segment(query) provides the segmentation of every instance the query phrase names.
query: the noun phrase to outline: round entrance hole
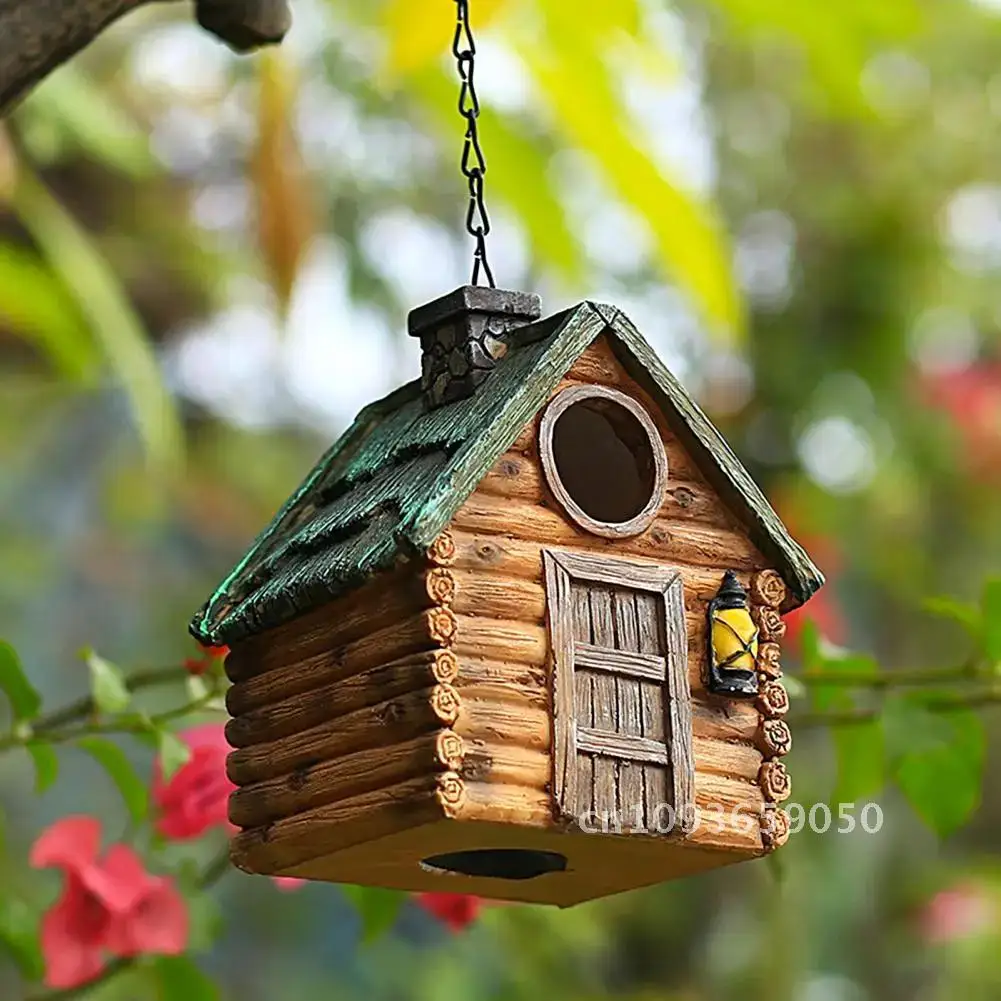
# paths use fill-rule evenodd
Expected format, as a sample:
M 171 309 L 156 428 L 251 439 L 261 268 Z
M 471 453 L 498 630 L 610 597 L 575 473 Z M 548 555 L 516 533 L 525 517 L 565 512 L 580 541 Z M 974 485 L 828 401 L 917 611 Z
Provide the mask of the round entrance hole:
M 540 449 L 547 482 L 566 511 L 582 527 L 595 534 L 617 537 L 641 533 L 655 517 L 663 496 L 668 467 L 662 440 L 649 415 L 635 400 L 618 391 L 598 386 L 583 386 L 567 389 L 553 400 L 544 417 L 540 433 Z
M 494 849 L 479 849 L 460 851 L 431 856 L 421 861 L 420 866 L 426 870 L 434 872 L 513 880 L 524 880 L 536 878 L 547 873 L 566 871 L 567 858 L 559 853 L 539 850 L 498 848 Z

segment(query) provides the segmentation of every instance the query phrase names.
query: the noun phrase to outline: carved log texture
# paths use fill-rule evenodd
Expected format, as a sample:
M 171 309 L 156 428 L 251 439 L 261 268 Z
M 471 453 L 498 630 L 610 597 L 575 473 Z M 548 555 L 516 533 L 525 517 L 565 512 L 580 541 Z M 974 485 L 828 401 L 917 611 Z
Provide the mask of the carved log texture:
M 452 817 L 457 816 L 466 798 L 466 787 L 459 775 L 453 772 L 446 772 L 438 776 L 437 789 L 437 797 L 446 815 Z
M 792 739 L 791 732 L 786 722 L 780 719 L 767 719 L 762 721 L 761 728 L 758 733 L 756 741 L 757 745 L 766 758 L 785 756 L 790 752 L 792 745 Z
M 780 677 L 782 673 L 781 666 L 781 650 L 778 643 L 771 642 L 760 643 L 757 661 L 759 672 L 763 679 L 776 678 Z
M 761 836 L 764 847 L 770 851 L 782 846 L 788 841 L 790 834 L 790 819 L 788 814 L 785 810 L 769 804 L 763 811 L 761 817 Z
M 444 568 L 435 568 L 426 575 L 426 588 L 429 599 L 434 603 L 446 606 L 451 605 L 455 595 L 455 578 L 449 570 Z
M 758 777 L 764 798 L 770 804 L 782 802 L 790 796 L 791 782 L 784 764 L 777 759 L 789 753 L 792 745 L 792 736 L 788 725 L 781 717 L 787 713 L 789 706 L 788 694 L 777 678 L 781 676 L 780 641 L 787 630 L 778 610 L 787 597 L 785 584 L 774 570 L 765 570 L 754 575 L 751 582 L 752 616 L 760 631 L 759 651 L 757 661 L 760 688 L 756 703 L 763 717 L 754 742 L 765 758 Z M 788 840 L 788 815 L 771 805 L 762 815 L 761 837 L 766 849 L 773 850 Z
M 752 616 L 759 630 L 761 641 L 779 641 L 785 636 L 786 626 L 777 610 L 769 607 L 759 605 L 753 607 Z
M 7 113 L 13 104 L 52 71 L 88 45 L 111 23 L 149 0 L 0 0 L 0 113 Z M 196 14 L 200 24 L 238 51 L 246 51 L 262 45 L 281 41 L 291 25 L 291 12 L 287 0 L 196 0 Z
M 783 762 L 776 760 L 769 760 L 762 765 L 759 775 L 759 783 L 765 799 L 770 802 L 777 803 L 785 801 L 791 793 L 791 781 Z
M 771 680 L 761 685 L 757 701 L 757 705 L 763 716 L 770 718 L 776 718 L 784 716 L 788 712 L 790 705 L 787 691 L 779 681 Z
M 779 574 L 774 569 L 765 569 L 752 577 L 750 594 L 752 602 L 776 609 L 781 608 L 788 596 L 787 587 Z
M 428 550 L 427 555 L 429 562 L 436 566 L 450 566 L 454 559 L 456 550 L 454 540 L 450 532 L 446 531 L 440 534 L 432 543 Z

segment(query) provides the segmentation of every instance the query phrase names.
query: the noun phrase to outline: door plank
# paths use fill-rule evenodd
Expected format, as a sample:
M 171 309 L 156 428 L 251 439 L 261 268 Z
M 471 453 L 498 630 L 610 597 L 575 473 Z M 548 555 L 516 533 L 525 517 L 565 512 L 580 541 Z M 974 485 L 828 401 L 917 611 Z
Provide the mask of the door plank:
M 643 766 L 625 761 L 619 763 L 618 790 L 618 809 L 624 824 L 631 828 L 645 828 L 645 798 Z M 615 623 L 616 647 L 624 654 L 634 657 L 651 657 L 639 652 L 638 624 L 634 591 L 619 589 L 613 594 L 613 607 Z M 637 678 L 622 676 L 618 680 L 618 712 L 620 733 L 629 736 L 642 736 L 642 722 L 641 685 Z M 664 680 L 659 673 L 653 680 Z
M 618 649 L 583 643 L 574 643 L 574 660 L 576 668 L 608 673 L 619 677 L 620 685 L 624 678 L 644 679 L 659 682 L 665 681 L 667 676 L 667 662 L 664 657 L 628 652 Z
M 573 623 L 571 619 L 571 580 L 566 570 L 557 563 L 548 552 L 543 551 L 551 639 L 553 686 L 554 740 L 554 794 L 558 813 L 563 816 L 573 815 L 577 808 L 577 767 L 573 641 Z
M 573 641 L 590 643 L 592 639 L 591 614 L 587 589 L 577 581 L 572 581 L 570 591 L 570 613 Z M 578 748 L 575 766 L 577 774 L 577 797 L 575 811 L 577 817 L 595 810 L 594 774 L 593 759 L 580 753 Z M 593 675 L 588 672 L 579 672 L 575 670 L 575 725 L 577 730 L 594 725 L 593 704 Z
M 628 761 L 647 762 L 662 765 L 668 764 L 668 750 L 663 743 L 633 736 L 629 737 L 597 729 L 580 727 L 577 733 L 578 751 L 595 754 L 599 765 L 604 757 L 624 759 Z
M 679 574 L 665 590 L 663 607 L 668 673 L 670 728 L 670 743 L 674 805 L 679 817 L 681 830 L 686 834 L 690 833 L 694 824 L 695 787 L 695 771 L 693 755 L 691 700 L 688 676 L 688 647 L 684 608 L 683 585 Z
M 649 830 L 656 830 L 658 823 L 664 812 L 663 804 L 673 805 L 673 783 L 669 784 L 670 763 L 664 767 L 646 764 L 643 769 L 644 797 L 644 822 Z M 663 599 L 658 595 L 637 592 L 635 597 L 638 643 L 641 652 L 659 654 L 664 650 L 661 636 L 662 613 L 660 607 Z M 659 742 L 666 742 L 665 724 L 664 685 L 645 681 L 640 683 L 642 734 L 644 738 Z
M 592 681 L 593 713 L 593 727 L 601 733 L 614 734 L 618 731 L 618 712 L 617 677 L 604 672 L 595 672 Z M 603 587 L 589 586 L 589 596 L 593 645 L 612 651 L 615 645 L 614 621 L 611 590 Z M 594 762 L 595 807 L 601 819 L 606 816 L 617 825 L 623 819 L 616 816 L 617 806 L 617 762 L 599 756 Z

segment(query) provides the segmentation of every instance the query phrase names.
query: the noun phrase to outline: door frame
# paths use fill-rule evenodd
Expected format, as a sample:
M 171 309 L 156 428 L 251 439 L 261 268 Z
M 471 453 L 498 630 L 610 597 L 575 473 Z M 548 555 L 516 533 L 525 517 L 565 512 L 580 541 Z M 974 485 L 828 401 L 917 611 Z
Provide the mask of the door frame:
M 572 583 L 595 584 L 651 593 L 662 597 L 667 689 L 664 700 L 666 742 L 672 769 L 675 822 L 674 830 L 684 836 L 691 833 L 695 817 L 695 778 L 690 688 L 688 677 L 688 642 L 682 577 L 679 569 L 619 557 L 546 548 L 542 551 L 546 585 L 546 603 L 550 636 L 553 677 L 554 763 L 554 794 L 558 814 L 564 821 L 576 823 L 578 734 L 575 713 L 575 645 L 571 617 L 570 592 Z

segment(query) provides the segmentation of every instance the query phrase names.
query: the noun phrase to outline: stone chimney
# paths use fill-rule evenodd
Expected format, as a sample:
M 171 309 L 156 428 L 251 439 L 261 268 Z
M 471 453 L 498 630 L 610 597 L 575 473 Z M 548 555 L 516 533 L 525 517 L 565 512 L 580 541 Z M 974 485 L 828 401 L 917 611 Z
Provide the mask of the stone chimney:
M 408 317 L 408 334 L 420 338 L 422 350 L 422 386 L 427 406 L 432 408 L 469 396 L 489 375 L 495 364 L 507 351 L 506 339 L 511 331 L 539 319 L 541 315 L 541 304 L 538 295 L 467 285 L 411 311 Z

